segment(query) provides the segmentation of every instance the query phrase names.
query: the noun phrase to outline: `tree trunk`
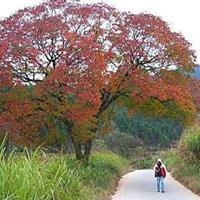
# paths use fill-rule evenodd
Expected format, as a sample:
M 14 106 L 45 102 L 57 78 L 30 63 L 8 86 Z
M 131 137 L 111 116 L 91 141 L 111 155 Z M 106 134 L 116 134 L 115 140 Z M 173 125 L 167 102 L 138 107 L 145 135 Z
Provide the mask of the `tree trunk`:
M 83 160 L 84 158 L 84 154 L 82 152 L 82 146 L 80 142 L 76 141 L 73 137 L 72 135 L 72 142 L 74 147 L 75 155 L 77 160 Z
M 81 160 L 85 162 L 88 162 L 89 159 L 91 154 L 92 143 L 92 139 L 87 140 L 83 145 L 78 141 L 77 141 L 73 138 L 72 137 L 72 142 L 74 147 L 75 155 L 77 160 Z
M 93 140 L 92 139 L 88 139 L 86 142 L 82 143 L 79 141 L 73 136 L 72 129 L 73 125 L 71 123 L 71 125 L 68 131 L 69 131 L 69 135 L 71 139 L 74 149 L 75 155 L 77 160 L 81 160 L 85 162 L 88 162 L 89 158 L 90 158 L 92 145 Z M 97 131 L 95 130 L 97 129 L 93 130 L 93 131 Z
M 71 135 L 72 142 L 73 144 L 76 157 L 77 160 L 82 160 L 84 155 L 83 154 L 81 149 L 82 147 L 81 148 L 81 143 L 74 138 L 73 139 L 73 135 Z
M 85 148 L 84 151 L 85 149 L 84 154 L 84 160 L 87 162 L 88 161 L 91 154 L 92 143 L 92 139 L 88 139 L 90 140 L 86 141 L 84 145 Z

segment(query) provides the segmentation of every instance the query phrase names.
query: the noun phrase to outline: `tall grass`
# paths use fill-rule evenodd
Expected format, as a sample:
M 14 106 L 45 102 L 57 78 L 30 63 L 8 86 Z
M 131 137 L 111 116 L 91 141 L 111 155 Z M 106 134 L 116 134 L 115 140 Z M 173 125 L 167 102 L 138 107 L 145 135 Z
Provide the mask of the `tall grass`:
M 124 167 L 128 166 L 127 161 L 117 155 L 109 153 L 98 153 L 93 156 L 87 165 L 76 161 L 72 156 L 61 155 L 48 155 L 39 150 L 38 150 L 30 154 L 27 150 L 22 153 L 18 153 L 15 149 L 8 157 L 4 157 L 4 150 L 1 150 L 0 157 L 1 158 L 0 165 L 0 199 L 3 200 L 95 200 L 99 200 L 104 198 L 105 193 L 113 183 L 113 179 L 120 175 Z
M 164 154 L 164 159 L 166 163 L 168 171 L 169 169 L 171 173 L 177 180 L 178 180 L 187 187 L 191 190 L 200 195 L 200 168 L 198 164 L 187 162 L 185 161 L 177 150 L 170 150 Z
M 183 136 L 180 141 L 179 146 L 179 151 L 183 158 L 187 161 L 191 162 L 195 164 L 199 164 L 200 167 L 200 126 L 196 126 L 198 125 L 195 126 L 190 128 L 186 130 Z
M 197 125 L 188 128 L 185 131 L 179 142 L 178 147 L 177 149 L 171 150 L 166 153 L 165 154 L 165 159 L 167 163 L 167 166 L 170 170 L 173 176 L 176 178 L 187 187 L 200 195 L 200 127 Z

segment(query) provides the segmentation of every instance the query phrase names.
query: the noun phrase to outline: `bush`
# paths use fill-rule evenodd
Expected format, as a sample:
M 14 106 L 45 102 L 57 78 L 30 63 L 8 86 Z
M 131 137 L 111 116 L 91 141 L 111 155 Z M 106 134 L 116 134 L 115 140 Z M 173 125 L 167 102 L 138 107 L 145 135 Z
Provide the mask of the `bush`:
M 134 155 L 135 149 L 135 148 L 141 145 L 141 141 L 135 137 L 129 134 L 123 133 L 114 133 L 109 135 L 105 138 L 105 142 L 107 146 L 107 148 L 115 153 L 119 154 L 124 157 L 129 158 Z
M 132 163 L 135 168 L 138 169 L 147 169 L 152 168 L 152 160 L 150 159 L 137 159 L 139 160 L 134 160 Z
M 154 148 L 142 147 L 137 147 L 135 150 L 135 151 L 131 164 L 132 164 L 134 168 L 139 169 L 146 169 L 153 168 L 154 164 L 155 164 L 155 160 L 157 160 L 157 158 L 161 156 L 158 156 L 159 152 L 159 149 L 155 148 L 154 150 Z

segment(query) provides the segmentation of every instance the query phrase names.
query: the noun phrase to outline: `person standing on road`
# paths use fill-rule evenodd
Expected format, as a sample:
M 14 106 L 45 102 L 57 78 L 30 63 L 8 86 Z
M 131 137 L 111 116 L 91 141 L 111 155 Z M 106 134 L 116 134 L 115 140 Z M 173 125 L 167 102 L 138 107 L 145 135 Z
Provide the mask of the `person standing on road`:
M 155 176 L 157 180 L 157 192 L 161 192 L 163 193 L 165 192 L 165 188 L 164 179 L 166 176 L 166 168 L 164 164 L 163 164 L 161 159 L 158 159 L 154 167 L 155 175 Z

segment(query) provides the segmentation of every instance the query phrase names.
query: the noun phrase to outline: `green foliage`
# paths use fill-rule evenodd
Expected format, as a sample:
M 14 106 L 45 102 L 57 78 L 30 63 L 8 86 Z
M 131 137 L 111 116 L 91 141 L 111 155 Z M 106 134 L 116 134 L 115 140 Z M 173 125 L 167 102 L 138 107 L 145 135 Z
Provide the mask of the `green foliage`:
M 178 105 L 175 101 L 171 100 L 166 100 L 168 101 L 161 102 L 156 99 L 152 98 L 150 98 L 150 99 L 140 106 L 139 111 L 140 112 L 147 116 L 150 116 L 159 118 L 164 118 L 171 119 L 175 121 L 179 121 L 181 124 L 185 124 L 191 117 L 192 119 L 193 113 L 191 112 L 186 111 Z
M 161 156 L 159 155 L 158 157 L 159 150 L 158 148 L 154 148 L 144 147 L 140 146 L 135 149 L 134 154 L 132 158 L 132 162 L 131 163 L 134 168 L 139 169 L 146 169 L 153 168 L 154 164 L 155 164 L 155 160 L 159 157 Z
M 119 154 L 124 157 L 128 158 L 132 157 L 135 151 L 135 148 L 140 145 L 141 145 L 141 141 L 135 137 L 129 134 L 123 133 L 114 133 L 109 135 L 105 138 L 105 142 L 106 144 L 108 149 L 118 154 Z
M 88 165 L 79 163 L 71 156 L 57 155 L 52 155 L 50 156 L 39 151 L 34 152 L 30 154 L 26 151 L 21 155 L 17 151 L 13 151 L 11 155 L 6 159 L 4 158 L 2 149 L 0 156 L 1 157 L 0 174 L 0 199 L 25 200 L 51 200 L 55 199 L 64 200 L 97 200 L 104 199 L 105 190 L 110 190 L 110 186 L 112 185 L 115 178 L 120 175 L 124 167 L 128 166 L 127 161 L 116 155 L 109 153 L 100 154 L 100 153 L 93 155 Z
M 124 108 L 117 108 L 116 110 L 116 114 L 114 120 L 121 132 L 125 132 L 137 137 L 142 140 L 146 143 L 155 146 L 163 146 L 168 145 L 173 141 L 178 140 L 182 132 L 182 125 L 178 123 L 178 122 L 174 120 L 169 118 L 157 117 L 139 114 L 139 113 L 134 115 L 130 117 L 128 117 L 127 110 Z
M 108 146 L 105 140 L 106 140 L 107 137 L 99 137 L 101 138 L 97 138 L 93 143 L 92 149 L 95 151 L 99 151 L 97 152 L 101 151 L 100 152 L 104 151 L 108 151 Z
M 179 146 L 179 150 L 183 156 L 184 159 L 191 162 L 200 164 L 200 127 L 198 126 L 193 126 L 195 127 L 191 127 L 186 130 L 180 142 Z
M 190 189 L 199 194 L 200 194 L 200 156 L 199 151 L 200 153 L 200 126 L 196 125 L 187 129 L 186 129 L 178 145 L 178 149 L 169 151 L 165 154 L 165 160 L 168 168 L 171 172 L 173 176 L 174 176 L 181 182 Z
M 138 169 L 147 169 L 152 168 L 152 160 L 150 159 L 139 159 L 141 160 L 137 160 L 137 161 L 133 163 L 134 167 L 136 167 Z
M 50 118 L 49 119 L 49 123 L 51 124 L 50 126 L 42 127 L 39 131 L 39 135 L 40 143 L 42 143 L 48 146 L 50 145 L 53 146 L 57 146 L 66 145 L 66 143 L 68 132 L 68 125 L 62 121 L 52 117 Z
M 199 194 L 200 194 L 200 166 L 194 163 L 190 162 L 186 162 L 185 158 L 184 160 L 183 158 L 179 151 L 173 150 L 167 151 L 169 152 L 164 153 L 164 158 L 167 168 L 174 177 L 176 178 L 187 187 L 191 190 Z

